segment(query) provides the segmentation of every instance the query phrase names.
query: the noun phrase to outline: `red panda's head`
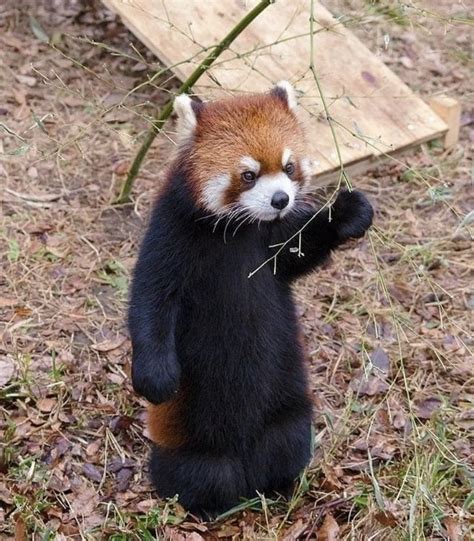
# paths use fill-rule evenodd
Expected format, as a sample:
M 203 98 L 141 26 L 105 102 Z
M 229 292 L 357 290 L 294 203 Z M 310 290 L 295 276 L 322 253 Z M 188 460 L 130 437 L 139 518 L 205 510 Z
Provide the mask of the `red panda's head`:
M 303 185 L 309 178 L 309 162 L 305 156 L 305 146 L 303 130 L 295 114 L 296 102 L 293 88 L 286 82 L 280 82 L 268 93 L 228 99 L 220 101 L 202 103 L 194 101 L 185 94 L 176 97 L 175 104 L 181 141 L 185 146 L 190 185 L 197 205 L 213 214 L 222 215 L 240 211 L 255 219 L 269 221 L 284 216 L 294 208 Z

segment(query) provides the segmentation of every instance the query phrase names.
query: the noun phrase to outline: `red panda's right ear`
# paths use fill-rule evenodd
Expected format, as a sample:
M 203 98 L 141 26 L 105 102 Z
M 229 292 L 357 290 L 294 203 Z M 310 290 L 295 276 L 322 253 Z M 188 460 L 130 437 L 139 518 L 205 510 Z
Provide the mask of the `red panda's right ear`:
M 278 98 L 287 105 L 290 110 L 295 110 L 297 107 L 297 103 L 295 90 L 293 86 L 287 81 L 280 81 L 270 90 L 270 94 Z
M 176 112 L 178 119 L 177 124 L 179 138 L 186 138 L 193 134 L 197 124 L 198 114 L 203 104 L 197 101 L 192 100 L 187 94 L 181 94 L 175 98 L 174 105 L 174 111 Z

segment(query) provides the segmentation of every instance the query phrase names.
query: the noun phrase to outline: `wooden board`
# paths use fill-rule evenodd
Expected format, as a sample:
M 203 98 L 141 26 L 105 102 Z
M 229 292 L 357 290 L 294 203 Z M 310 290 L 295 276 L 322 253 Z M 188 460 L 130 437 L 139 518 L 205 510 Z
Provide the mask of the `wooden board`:
M 368 168 L 375 159 L 445 135 L 447 125 L 355 36 L 320 4 L 315 2 L 314 62 L 330 112 L 336 123 L 336 135 L 344 164 L 353 170 L 361 171 Z M 193 89 L 204 99 L 242 92 L 266 91 L 274 82 L 285 79 L 293 83 L 298 92 L 302 119 L 305 123 L 314 175 L 324 177 L 340 168 L 334 142 L 314 79 L 310 69 L 309 0 L 279 0 L 264 11 L 237 39 Z M 120 14 L 125 24 L 182 80 L 186 79 L 206 54 L 202 49 L 217 43 L 258 2 L 238 0 L 104 0 L 105 4 Z

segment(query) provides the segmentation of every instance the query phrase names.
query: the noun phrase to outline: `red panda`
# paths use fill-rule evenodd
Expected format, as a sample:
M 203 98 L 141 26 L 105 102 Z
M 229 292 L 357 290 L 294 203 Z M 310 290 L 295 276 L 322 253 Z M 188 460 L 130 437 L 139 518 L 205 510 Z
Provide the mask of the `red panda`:
M 169 168 L 166 184 L 157 201 L 134 269 L 129 310 L 129 327 L 133 345 L 132 380 L 135 391 L 149 400 L 148 429 L 153 442 L 149 473 L 159 496 L 171 497 L 177 494 L 182 505 L 193 512 L 213 515 L 259 493 L 287 493 L 311 456 L 311 408 L 301 340 L 291 292 L 291 283 L 323 262 L 331 251 L 348 239 L 362 237 L 371 224 L 374 210 L 361 192 L 341 191 L 333 205 L 331 221 L 327 208 L 315 215 L 315 205 L 308 204 L 305 186 L 310 177 L 304 134 L 295 112 L 297 106 L 294 89 L 284 81 L 266 93 L 203 103 L 181 94 L 175 101 L 180 139 L 177 155 Z M 277 256 L 275 265 L 261 265 L 301 229 L 300 239 L 294 237 Z

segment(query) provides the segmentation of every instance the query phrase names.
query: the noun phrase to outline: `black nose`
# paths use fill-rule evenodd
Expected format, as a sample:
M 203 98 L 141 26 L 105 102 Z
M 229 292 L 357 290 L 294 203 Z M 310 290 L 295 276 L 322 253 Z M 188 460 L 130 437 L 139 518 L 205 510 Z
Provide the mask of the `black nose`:
M 273 196 L 271 201 L 271 205 L 275 208 L 280 210 L 283 209 L 288 205 L 289 201 L 289 197 L 285 192 L 281 191 L 277 191 Z

